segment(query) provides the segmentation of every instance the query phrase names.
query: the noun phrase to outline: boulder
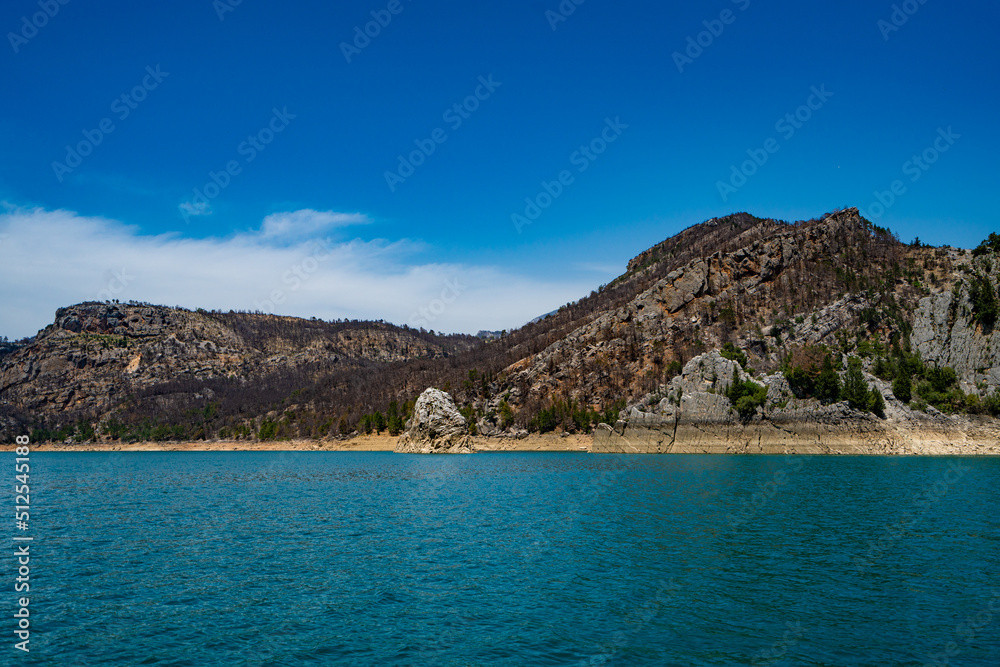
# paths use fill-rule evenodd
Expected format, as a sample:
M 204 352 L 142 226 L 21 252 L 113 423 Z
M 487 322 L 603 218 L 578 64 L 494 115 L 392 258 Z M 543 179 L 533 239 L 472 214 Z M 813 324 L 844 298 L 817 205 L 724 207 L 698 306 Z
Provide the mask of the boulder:
M 408 420 L 405 430 L 399 437 L 394 451 L 398 453 L 418 453 L 422 454 L 445 453 L 471 453 L 475 451 L 473 441 L 468 432 L 468 427 L 452 398 L 448 393 L 429 387 L 417 399 L 412 417 Z

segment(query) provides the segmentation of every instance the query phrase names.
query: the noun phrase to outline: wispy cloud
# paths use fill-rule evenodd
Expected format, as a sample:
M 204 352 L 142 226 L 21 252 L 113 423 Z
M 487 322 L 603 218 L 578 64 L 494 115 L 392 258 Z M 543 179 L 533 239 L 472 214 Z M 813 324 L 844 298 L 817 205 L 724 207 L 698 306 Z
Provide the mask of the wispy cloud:
M 475 332 L 481 329 L 509 329 L 588 293 L 593 284 L 532 278 L 503 268 L 447 262 L 419 263 L 412 259 L 418 245 L 407 240 L 339 241 L 324 237 L 324 232 L 370 221 L 364 214 L 306 210 L 270 214 L 255 230 L 224 238 L 188 238 L 175 234 L 145 235 L 136 227 L 105 218 L 84 216 L 66 210 L 29 209 L 6 205 L 0 209 L 0 280 L 4 284 L 0 305 L 0 332 L 11 337 L 29 336 L 52 321 L 55 308 L 83 301 L 105 299 L 110 291 L 117 299 L 206 308 L 260 310 L 304 317 L 378 319 L 447 331 Z M 456 282 L 463 287 L 457 295 L 448 287 Z
M 300 239 L 306 237 L 310 237 L 337 227 L 359 224 L 365 224 L 371 222 L 366 216 L 359 213 L 349 214 L 326 211 L 317 211 L 310 209 L 303 209 L 297 211 L 276 213 L 266 216 L 260 229 L 261 236 L 266 239 Z
M 616 277 L 622 273 L 622 267 L 620 264 L 612 263 L 579 262 L 574 265 L 577 270 L 600 274 L 612 277 Z

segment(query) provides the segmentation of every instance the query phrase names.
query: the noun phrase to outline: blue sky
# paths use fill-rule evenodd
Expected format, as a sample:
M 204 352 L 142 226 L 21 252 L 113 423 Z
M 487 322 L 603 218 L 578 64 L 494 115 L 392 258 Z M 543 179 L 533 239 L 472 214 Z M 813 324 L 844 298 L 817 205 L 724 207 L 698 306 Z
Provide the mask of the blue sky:
M 276 3 L 259 0 L 105 2 L 8 0 L 0 13 L 3 103 L 0 107 L 0 281 L 0 335 L 27 336 L 49 322 L 56 306 L 107 296 L 194 307 L 268 310 L 300 316 L 373 318 L 449 331 L 510 328 L 579 297 L 621 273 L 628 258 L 691 224 L 737 210 L 794 221 L 853 204 L 906 239 L 970 247 L 995 230 L 1000 62 L 994 47 L 1000 7 L 984 2 L 827 2 L 732 0 L 680 3 L 533 0 L 485 3 L 420 0 Z

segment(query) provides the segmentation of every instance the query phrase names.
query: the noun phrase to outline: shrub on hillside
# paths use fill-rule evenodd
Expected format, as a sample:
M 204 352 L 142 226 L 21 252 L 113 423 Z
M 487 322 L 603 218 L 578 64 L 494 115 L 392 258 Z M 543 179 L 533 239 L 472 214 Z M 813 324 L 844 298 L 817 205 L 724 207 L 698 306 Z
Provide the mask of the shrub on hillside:
M 992 330 L 1000 314 L 1000 302 L 997 297 L 995 289 L 989 276 L 982 274 L 976 274 L 971 278 L 969 286 L 969 296 L 973 320 L 988 330 Z
M 903 403 L 909 403 L 912 397 L 912 379 L 910 375 L 906 374 L 901 374 L 892 380 L 892 390 L 895 397 Z
M 720 353 L 721 356 L 729 360 L 737 362 L 741 367 L 745 369 L 747 365 L 747 358 L 745 354 L 731 342 L 728 342 L 721 348 Z
M 748 421 L 755 415 L 757 408 L 765 403 L 767 396 L 767 387 L 756 383 L 751 380 L 739 380 L 739 370 L 734 368 L 733 378 L 725 394 L 743 421 Z

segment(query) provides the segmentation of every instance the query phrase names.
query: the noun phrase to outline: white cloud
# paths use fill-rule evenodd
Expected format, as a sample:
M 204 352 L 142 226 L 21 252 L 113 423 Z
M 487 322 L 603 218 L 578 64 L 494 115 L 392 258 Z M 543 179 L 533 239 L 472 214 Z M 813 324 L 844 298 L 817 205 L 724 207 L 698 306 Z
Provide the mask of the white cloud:
M 0 211 L 0 285 L 0 334 L 13 338 L 31 335 L 51 322 L 56 308 L 85 301 L 113 298 L 208 309 L 261 310 L 303 317 L 377 319 L 442 331 L 474 333 L 480 329 L 510 329 L 590 292 L 594 285 L 536 279 L 495 267 L 452 263 L 419 264 L 409 260 L 415 245 L 408 241 L 337 241 L 305 237 L 332 228 L 369 221 L 362 215 L 307 210 L 269 215 L 257 231 L 224 238 L 191 239 L 173 235 L 143 235 L 138 228 L 105 218 L 83 216 L 62 210 L 8 208 Z
M 365 224 L 371 221 L 367 217 L 361 214 L 348 214 L 329 211 L 317 211 L 310 209 L 304 209 L 292 212 L 282 212 L 266 216 L 260 229 L 261 237 L 268 238 L 297 239 L 315 235 L 333 228 L 355 224 Z

